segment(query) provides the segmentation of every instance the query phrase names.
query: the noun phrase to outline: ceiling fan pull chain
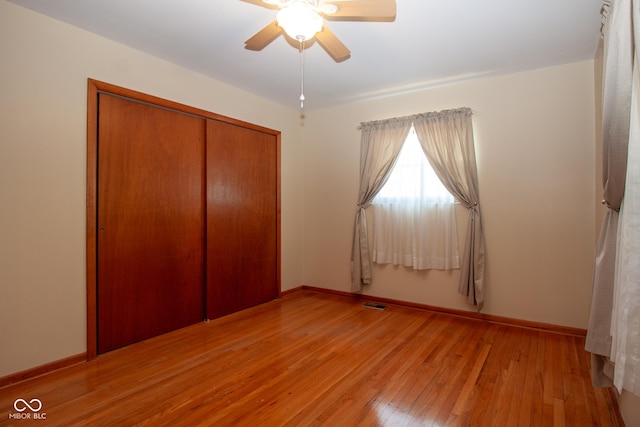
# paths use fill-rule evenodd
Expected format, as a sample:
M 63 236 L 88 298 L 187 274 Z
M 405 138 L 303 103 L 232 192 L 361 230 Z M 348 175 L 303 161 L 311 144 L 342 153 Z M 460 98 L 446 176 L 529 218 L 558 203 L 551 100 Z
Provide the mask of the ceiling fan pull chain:
M 304 40 L 300 39 L 299 40 L 300 46 L 299 51 L 300 49 L 300 93 L 301 91 L 300 100 L 300 105 L 301 111 L 304 107 L 304 99 L 305 101 L 304 92 Z

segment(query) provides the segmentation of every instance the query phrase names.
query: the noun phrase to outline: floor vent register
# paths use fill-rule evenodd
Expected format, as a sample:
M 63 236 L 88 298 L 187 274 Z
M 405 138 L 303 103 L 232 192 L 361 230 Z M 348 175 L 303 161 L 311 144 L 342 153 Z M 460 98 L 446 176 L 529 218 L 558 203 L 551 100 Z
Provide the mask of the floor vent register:
M 364 307 L 379 310 L 386 310 L 387 306 L 383 304 L 372 302 L 368 302 L 364 304 Z

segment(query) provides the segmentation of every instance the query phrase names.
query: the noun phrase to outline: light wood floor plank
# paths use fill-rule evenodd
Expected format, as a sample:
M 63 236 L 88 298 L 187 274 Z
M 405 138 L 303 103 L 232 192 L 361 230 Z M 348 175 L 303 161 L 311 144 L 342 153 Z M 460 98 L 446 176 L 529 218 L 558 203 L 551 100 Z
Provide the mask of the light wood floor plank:
M 606 390 L 592 388 L 589 376 L 590 366 L 583 339 L 396 306 L 380 311 L 363 307 L 362 301 L 330 294 L 300 291 L 266 304 L 209 322 L 205 322 L 98 356 L 95 360 L 0 389 L 0 425 L 85 426 L 388 426 L 616 426 L 615 406 Z M 47 421 L 12 420 L 15 400 L 39 398 Z

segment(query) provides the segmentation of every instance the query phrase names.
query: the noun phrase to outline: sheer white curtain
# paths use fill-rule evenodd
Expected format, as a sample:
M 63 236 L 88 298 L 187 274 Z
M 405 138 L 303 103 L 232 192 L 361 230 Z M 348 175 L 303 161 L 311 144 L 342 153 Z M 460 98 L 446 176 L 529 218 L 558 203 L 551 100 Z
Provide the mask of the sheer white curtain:
M 426 159 L 413 128 L 401 150 L 397 161 L 387 182 L 373 200 L 373 243 L 372 262 L 380 264 L 390 264 L 407 266 L 417 270 L 432 269 L 455 269 L 460 267 L 458 248 L 458 243 L 453 196 L 445 189 Z

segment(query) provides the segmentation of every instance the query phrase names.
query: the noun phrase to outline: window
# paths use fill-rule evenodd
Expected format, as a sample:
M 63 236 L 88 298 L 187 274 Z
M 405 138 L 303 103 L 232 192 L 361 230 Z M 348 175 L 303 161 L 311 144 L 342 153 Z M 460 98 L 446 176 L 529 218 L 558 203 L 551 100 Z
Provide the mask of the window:
M 372 259 L 374 263 L 402 265 L 420 270 L 427 269 L 448 269 L 459 268 L 458 243 L 454 205 L 454 199 L 442 184 L 429 163 L 421 147 L 413 127 L 402 148 L 395 166 L 387 182 L 373 200 L 373 248 Z
M 453 203 L 454 199 L 441 182 L 426 158 L 414 129 L 412 128 L 403 146 L 393 171 L 386 184 L 376 196 L 375 202 L 382 203 L 418 202 L 423 199 L 433 202 Z

